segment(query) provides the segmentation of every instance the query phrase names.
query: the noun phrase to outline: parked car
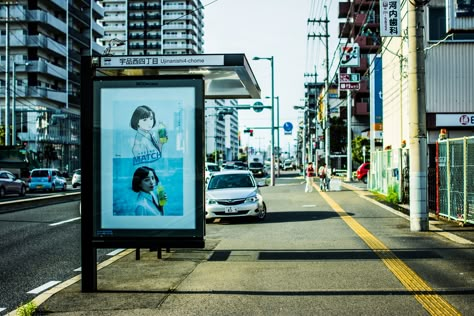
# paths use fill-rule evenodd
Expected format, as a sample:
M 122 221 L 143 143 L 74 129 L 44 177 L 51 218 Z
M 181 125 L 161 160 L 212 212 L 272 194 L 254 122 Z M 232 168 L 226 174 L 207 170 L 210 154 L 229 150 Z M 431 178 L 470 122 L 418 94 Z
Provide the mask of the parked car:
M 205 166 L 205 182 L 207 183 L 210 177 L 213 172 L 217 172 L 221 171 L 221 170 L 218 164 L 212 163 L 207 163 L 206 161 Z
M 5 170 L 0 170 L 0 198 L 2 198 L 6 195 L 11 194 L 18 194 L 19 196 L 23 196 L 26 194 L 27 186 L 26 182 L 18 178 L 10 172 Z
M 359 167 L 356 172 L 356 176 L 358 180 L 362 181 L 363 183 L 367 183 L 367 176 L 370 169 L 370 162 L 366 162 L 359 166 Z
M 75 188 L 79 186 L 81 186 L 81 169 L 78 169 L 73 172 L 72 181 L 72 187 Z
M 57 169 L 49 168 L 42 168 L 38 169 L 32 169 L 28 182 L 29 188 L 30 191 L 43 190 L 47 190 L 52 192 L 58 190 L 65 191 L 67 187 L 67 183 L 65 178 L 61 176 L 59 171 Z
M 229 170 L 213 173 L 206 188 L 206 220 L 218 218 L 252 217 L 258 220 L 264 220 L 267 212 L 266 205 L 260 191 L 256 181 L 251 172 L 246 170 Z

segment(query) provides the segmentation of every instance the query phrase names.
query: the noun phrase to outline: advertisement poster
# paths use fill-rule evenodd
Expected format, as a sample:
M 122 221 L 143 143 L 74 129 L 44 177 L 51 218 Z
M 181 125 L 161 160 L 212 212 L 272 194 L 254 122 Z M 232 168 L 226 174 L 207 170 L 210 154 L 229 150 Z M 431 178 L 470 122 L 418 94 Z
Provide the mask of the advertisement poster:
M 120 87 L 103 85 L 100 89 L 100 159 L 101 221 L 100 226 L 102 230 L 112 229 L 195 229 L 196 223 L 195 189 L 196 159 L 195 136 L 195 87 L 170 87 L 149 83 L 141 85 Z

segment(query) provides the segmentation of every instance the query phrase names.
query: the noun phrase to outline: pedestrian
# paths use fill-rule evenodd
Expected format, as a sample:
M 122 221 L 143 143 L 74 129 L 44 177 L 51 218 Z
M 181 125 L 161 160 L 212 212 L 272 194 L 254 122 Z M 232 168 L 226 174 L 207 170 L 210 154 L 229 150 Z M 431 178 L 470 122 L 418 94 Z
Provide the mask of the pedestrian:
M 320 190 L 322 191 L 326 191 L 329 189 L 328 186 L 327 177 L 328 179 L 328 171 L 326 163 L 323 163 L 319 168 L 318 173 L 320 180 Z
M 313 185 L 314 181 L 313 179 L 315 175 L 315 171 L 313 167 L 312 162 L 309 162 L 307 167 L 306 170 L 306 184 L 305 191 L 306 193 L 314 191 L 313 190 Z

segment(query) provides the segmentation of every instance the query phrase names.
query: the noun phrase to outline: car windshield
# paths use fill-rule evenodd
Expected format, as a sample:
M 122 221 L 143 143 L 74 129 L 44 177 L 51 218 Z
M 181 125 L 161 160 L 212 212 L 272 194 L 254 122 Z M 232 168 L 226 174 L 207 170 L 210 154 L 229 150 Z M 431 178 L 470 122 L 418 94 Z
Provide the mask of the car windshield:
M 252 181 L 251 175 L 243 174 L 229 174 L 227 175 L 216 175 L 211 178 L 208 186 L 208 190 L 221 189 L 232 188 L 236 188 L 255 187 L 254 181 Z

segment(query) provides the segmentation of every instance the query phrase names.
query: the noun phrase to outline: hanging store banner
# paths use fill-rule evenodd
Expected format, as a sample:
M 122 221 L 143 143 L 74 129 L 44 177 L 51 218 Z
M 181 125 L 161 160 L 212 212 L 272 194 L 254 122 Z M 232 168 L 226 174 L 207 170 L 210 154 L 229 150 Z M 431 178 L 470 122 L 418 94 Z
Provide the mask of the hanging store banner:
M 400 0 L 382 0 L 380 4 L 380 35 L 383 37 L 401 37 L 401 30 L 400 7 Z

